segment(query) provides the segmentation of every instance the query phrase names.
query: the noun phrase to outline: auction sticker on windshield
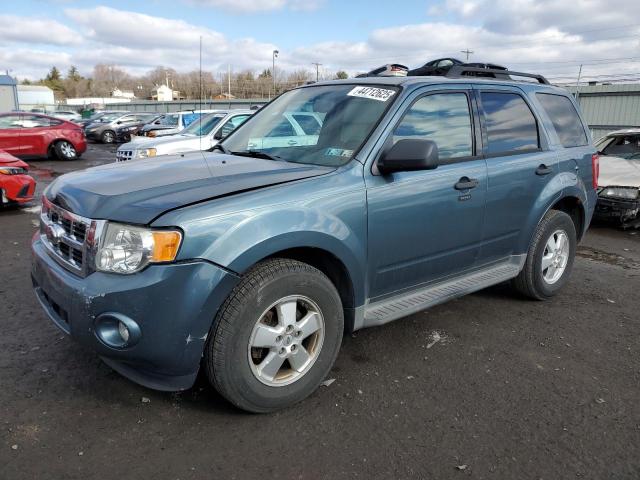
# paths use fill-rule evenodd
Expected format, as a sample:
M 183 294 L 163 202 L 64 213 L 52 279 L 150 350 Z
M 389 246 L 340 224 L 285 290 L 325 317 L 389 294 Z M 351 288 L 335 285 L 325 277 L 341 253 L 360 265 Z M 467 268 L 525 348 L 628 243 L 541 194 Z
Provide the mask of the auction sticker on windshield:
M 361 86 L 356 86 L 346 95 L 351 96 L 365 98 L 385 102 L 395 94 L 394 90 L 375 87 Z

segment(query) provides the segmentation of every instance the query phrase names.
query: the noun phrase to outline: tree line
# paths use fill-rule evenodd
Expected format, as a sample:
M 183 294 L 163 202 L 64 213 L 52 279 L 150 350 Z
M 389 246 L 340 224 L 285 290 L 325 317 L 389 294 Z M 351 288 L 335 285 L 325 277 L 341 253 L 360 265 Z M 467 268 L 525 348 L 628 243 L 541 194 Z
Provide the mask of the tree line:
M 237 98 L 268 98 L 283 91 L 315 80 L 316 73 L 302 69 L 286 72 L 276 69 L 275 88 L 272 71 L 268 68 L 257 74 L 248 70 L 233 73 L 222 72 L 217 75 L 210 71 L 192 71 L 183 73 L 169 67 L 159 66 L 140 76 L 135 76 L 114 65 L 99 64 L 94 67 L 92 74 L 86 77 L 80 74 L 76 66 L 71 66 L 64 76 L 56 66 L 52 67 L 45 77 L 35 82 L 23 79 L 22 84 L 45 85 L 52 89 L 57 100 L 81 97 L 110 97 L 115 89 L 131 92 L 139 99 L 151 99 L 160 85 L 167 85 L 179 93 L 181 99 L 212 99 L 227 94 L 230 86 L 230 93 Z M 325 75 L 319 79 L 341 79 L 348 78 L 348 74 L 342 70 L 330 75 Z

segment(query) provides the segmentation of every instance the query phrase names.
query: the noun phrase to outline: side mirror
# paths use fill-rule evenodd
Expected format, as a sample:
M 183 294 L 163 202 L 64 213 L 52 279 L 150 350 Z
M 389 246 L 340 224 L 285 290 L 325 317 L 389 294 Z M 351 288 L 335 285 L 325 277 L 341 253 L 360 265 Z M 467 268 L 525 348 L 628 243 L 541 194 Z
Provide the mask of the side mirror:
M 378 160 L 377 167 L 382 174 L 387 174 L 400 171 L 410 171 L 434 169 L 438 166 L 439 160 L 438 148 L 436 143 L 430 140 L 422 139 L 402 139 L 396 143 Z
M 222 140 L 223 138 L 223 129 L 220 129 L 215 133 L 213 138 L 216 140 Z
M 122 124 L 123 122 L 120 120 L 119 120 L 115 123 L 118 125 Z

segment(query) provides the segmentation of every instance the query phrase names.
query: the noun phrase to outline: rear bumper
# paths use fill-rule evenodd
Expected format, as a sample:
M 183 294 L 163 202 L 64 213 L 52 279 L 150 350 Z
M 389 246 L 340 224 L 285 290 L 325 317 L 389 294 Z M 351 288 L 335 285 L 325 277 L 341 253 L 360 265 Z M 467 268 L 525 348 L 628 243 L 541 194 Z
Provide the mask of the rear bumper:
M 32 200 L 34 196 L 36 184 L 35 180 L 30 175 L 3 175 L 0 181 L 0 203 L 9 202 L 20 203 L 24 203 Z
M 97 272 L 81 278 L 67 271 L 51 258 L 37 235 L 32 245 L 33 260 L 31 273 L 35 293 L 46 314 L 55 325 L 79 343 L 95 352 L 115 370 L 131 380 L 153 389 L 175 391 L 190 388 L 195 380 L 209 330 L 218 309 L 237 281 L 237 277 L 214 265 L 203 261 L 151 266 L 134 275 L 116 275 Z M 131 320 L 139 326 L 141 334 L 137 342 L 122 349 L 110 346 L 98 337 L 98 333 L 105 318 L 115 313 Z

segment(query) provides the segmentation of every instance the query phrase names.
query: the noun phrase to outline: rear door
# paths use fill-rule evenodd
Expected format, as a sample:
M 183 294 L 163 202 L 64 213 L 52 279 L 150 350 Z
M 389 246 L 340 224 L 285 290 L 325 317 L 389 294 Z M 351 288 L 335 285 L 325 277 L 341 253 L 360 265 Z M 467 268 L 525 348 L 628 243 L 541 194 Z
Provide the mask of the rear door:
M 526 253 L 526 248 L 521 245 L 520 237 L 528 224 L 536 203 L 541 200 L 542 191 L 558 171 L 558 156 L 550 148 L 540 120 L 523 91 L 515 86 L 475 86 L 482 126 L 484 150 L 488 171 L 488 183 L 486 216 L 482 246 L 479 261 L 486 264 L 515 255 Z
M 369 296 L 374 299 L 457 275 L 474 268 L 481 242 L 486 197 L 487 177 L 485 161 L 479 155 L 479 125 L 475 120 L 473 101 L 470 88 L 457 87 L 448 89 L 424 90 L 408 105 L 387 139 L 383 151 L 402 138 L 420 138 L 435 141 L 439 151 L 440 165 L 432 170 L 397 172 L 386 175 L 373 175 L 367 178 L 369 267 Z M 463 182 L 475 186 L 461 189 Z
M 29 156 L 42 156 L 47 154 L 49 143 L 53 138 L 51 130 L 51 126 L 63 124 L 61 120 L 35 115 L 24 114 L 22 123 L 23 127 L 21 132 L 22 154 Z
M 22 121 L 21 123 L 22 114 L 9 114 L 0 116 L 0 149 L 8 153 L 15 155 L 20 155 L 23 148 L 20 136 L 22 129 Z

